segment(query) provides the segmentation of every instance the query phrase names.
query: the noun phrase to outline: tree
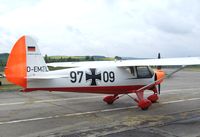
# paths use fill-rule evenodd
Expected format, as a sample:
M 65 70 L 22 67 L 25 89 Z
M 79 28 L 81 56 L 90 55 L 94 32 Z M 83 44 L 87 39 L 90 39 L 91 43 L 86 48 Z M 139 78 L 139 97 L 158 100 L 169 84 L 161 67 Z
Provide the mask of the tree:
M 70 57 L 66 60 L 69 62 L 73 61 L 72 60 L 72 58 Z
M 94 57 L 92 55 L 90 58 L 90 61 L 95 61 Z
M 122 58 L 118 56 L 115 56 L 115 60 L 122 60 Z
M 85 59 L 87 61 L 91 60 L 90 59 L 90 56 L 86 56 Z
M 48 57 L 46 53 L 44 59 L 46 63 L 49 63 L 48 60 L 49 62 Z

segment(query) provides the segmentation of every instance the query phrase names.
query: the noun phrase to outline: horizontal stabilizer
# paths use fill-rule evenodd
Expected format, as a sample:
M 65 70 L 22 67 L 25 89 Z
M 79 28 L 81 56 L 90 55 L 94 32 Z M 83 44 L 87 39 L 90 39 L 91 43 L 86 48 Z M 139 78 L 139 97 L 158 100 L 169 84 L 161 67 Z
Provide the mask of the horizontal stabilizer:
M 46 80 L 44 79 L 48 80 L 53 79 L 64 78 L 68 78 L 68 76 L 64 75 L 37 75 L 33 76 L 28 76 L 27 79 L 30 80 Z

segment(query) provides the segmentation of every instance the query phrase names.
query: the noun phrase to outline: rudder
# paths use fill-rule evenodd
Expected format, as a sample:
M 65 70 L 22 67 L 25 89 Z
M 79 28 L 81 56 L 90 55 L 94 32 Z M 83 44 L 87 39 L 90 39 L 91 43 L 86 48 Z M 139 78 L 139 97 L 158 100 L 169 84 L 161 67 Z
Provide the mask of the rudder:
M 47 66 L 42 56 L 35 40 L 29 36 L 22 36 L 15 44 L 12 49 L 7 62 L 5 70 L 5 74 L 8 81 L 15 84 L 20 86 L 24 88 L 27 88 L 27 78 L 28 76 L 32 76 L 49 71 Z

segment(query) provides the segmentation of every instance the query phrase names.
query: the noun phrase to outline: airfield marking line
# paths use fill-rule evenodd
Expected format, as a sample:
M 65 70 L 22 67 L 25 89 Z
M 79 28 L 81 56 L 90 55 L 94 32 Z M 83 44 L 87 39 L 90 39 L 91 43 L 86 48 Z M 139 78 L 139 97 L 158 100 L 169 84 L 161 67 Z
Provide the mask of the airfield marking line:
M 130 106 L 128 107 L 124 107 L 118 108 L 108 109 L 98 110 L 83 112 L 72 113 L 61 115 L 50 116 L 44 117 L 32 118 L 28 119 L 14 120 L 10 121 L 0 122 L 0 125 L 10 124 L 17 123 L 28 122 L 42 120 L 57 118 L 64 117 L 77 116 L 91 114 L 98 113 L 109 112 L 123 110 L 130 109 L 134 109 L 138 107 L 136 106 Z M 187 101 L 191 101 L 200 100 L 200 98 L 189 98 L 191 99 L 177 100 L 165 102 L 159 103 L 162 104 L 170 104 L 183 102 Z
M 43 103 L 54 102 L 65 101 L 76 100 L 85 99 L 89 99 L 102 97 L 104 96 L 93 96 L 89 97 L 84 97 L 70 98 L 66 98 L 56 99 L 42 100 L 38 100 L 32 101 L 30 102 L 34 104 L 35 103 Z M 29 101 L 22 101 L 24 102 L 20 102 L 6 103 L 1 103 L 0 106 L 15 105 L 17 105 L 29 103 Z
M 189 89 L 183 88 L 185 89 L 179 89 L 165 90 L 161 91 L 164 92 L 172 92 L 181 91 L 185 91 L 196 90 L 200 90 L 200 88 L 187 88 Z
M 33 118 L 27 119 L 16 120 L 10 121 L 0 122 L 0 125 L 9 124 L 18 123 L 27 122 L 34 121 L 43 120 L 57 118 L 64 117 L 77 116 L 91 114 L 97 113 L 108 112 L 117 111 L 121 110 L 130 109 L 137 108 L 137 106 L 132 106 L 128 107 L 124 107 L 118 108 L 109 109 L 99 110 L 84 112 L 72 113 L 61 115 L 50 116 L 44 117 Z
M 130 107 L 126 107 L 116 108 L 110 109 L 98 110 L 85 112 L 75 113 L 68 114 L 62 115 L 66 117 L 72 116 L 76 116 L 90 114 L 98 113 L 109 112 L 122 110 L 129 109 L 133 109 L 138 107 L 136 106 L 128 106 Z
M 159 103 L 162 104 L 168 104 L 177 103 L 181 102 L 190 101 L 200 100 L 200 98 L 192 98 L 188 99 L 184 99 L 171 101 Z
M 98 95 L 100 96 L 83 97 L 67 98 L 56 99 L 40 100 L 31 101 L 31 104 L 38 103 L 45 103 L 52 102 L 67 101 L 74 100 L 89 99 L 96 98 L 105 97 L 102 95 Z M 164 90 L 161 92 L 165 92 L 165 93 L 161 95 L 175 94 L 177 93 L 167 93 L 168 92 L 184 91 L 196 90 L 200 90 L 200 88 L 190 88 L 186 89 L 178 89 L 168 90 Z M 5 103 L 0 103 L 0 106 L 5 106 L 16 105 L 20 105 L 29 103 L 29 101 L 25 101 L 21 102 L 17 102 Z
M 11 103 L 1 103 L 0 106 L 15 105 L 24 104 L 26 102 L 15 102 Z
M 35 103 L 43 103 L 52 102 L 65 101 L 75 100 L 86 99 L 90 99 L 95 98 L 104 97 L 102 95 L 100 96 L 96 96 L 86 97 L 82 97 L 68 98 L 56 99 L 42 100 L 37 100 L 33 102 Z

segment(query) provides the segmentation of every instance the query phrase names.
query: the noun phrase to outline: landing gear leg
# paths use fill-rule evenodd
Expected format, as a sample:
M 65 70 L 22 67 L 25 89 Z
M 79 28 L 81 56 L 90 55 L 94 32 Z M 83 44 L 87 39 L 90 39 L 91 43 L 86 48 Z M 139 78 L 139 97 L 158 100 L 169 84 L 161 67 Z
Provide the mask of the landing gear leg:
M 156 103 L 159 98 L 158 95 L 157 88 L 155 87 L 151 90 L 155 93 L 154 94 L 149 96 L 147 99 L 151 101 L 152 103 Z
M 144 91 L 139 91 L 141 92 L 136 92 L 137 98 L 139 98 L 134 100 L 138 103 L 138 106 L 143 110 L 147 110 L 151 105 L 152 104 L 150 100 L 146 99 L 144 99 Z
M 110 104 L 114 104 L 112 103 L 119 98 L 118 94 L 116 94 L 112 96 L 108 96 L 104 97 L 103 101 L 110 105 Z

